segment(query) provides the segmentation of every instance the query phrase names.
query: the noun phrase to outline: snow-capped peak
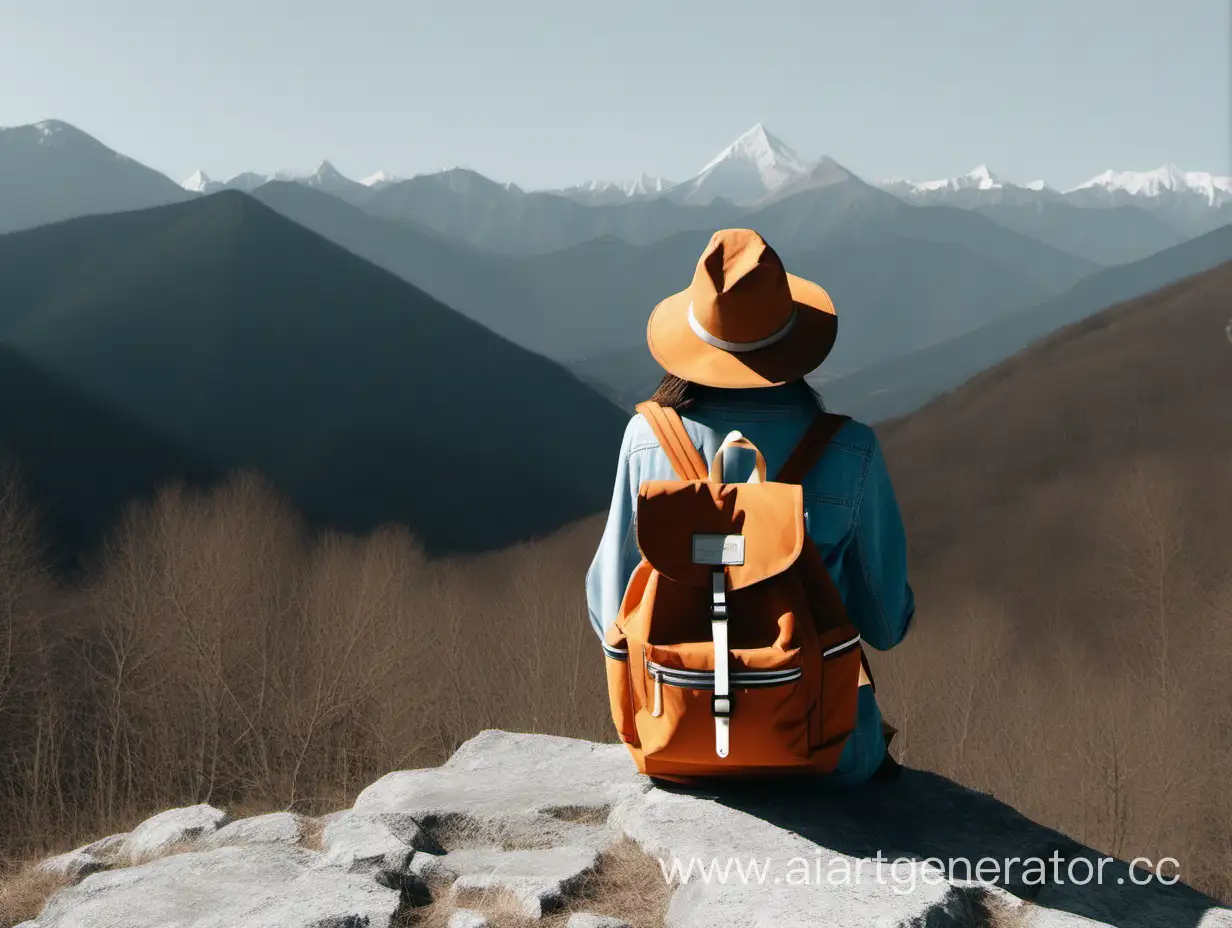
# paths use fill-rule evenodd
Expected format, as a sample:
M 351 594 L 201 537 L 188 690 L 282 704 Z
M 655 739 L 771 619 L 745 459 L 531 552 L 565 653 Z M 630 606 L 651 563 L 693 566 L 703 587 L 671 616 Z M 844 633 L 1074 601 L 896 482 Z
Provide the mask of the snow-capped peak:
M 588 180 L 568 187 L 550 189 L 546 192 L 559 194 L 583 202 L 594 204 L 613 204 L 632 199 L 651 198 L 662 194 L 673 186 L 672 182 L 660 176 L 653 176 L 642 171 L 636 179 L 619 181 L 599 180 Z
M 1119 192 L 1133 196 L 1157 197 L 1165 193 L 1193 193 L 1204 197 L 1211 204 L 1229 197 L 1232 193 L 1232 177 L 1219 177 L 1206 172 L 1185 172 L 1173 164 L 1165 164 L 1153 170 L 1137 172 L 1107 170 L 1065 192 L 1069 193 L 1096 188 L 1113 193 Z
M 771 133 L 759 122 L 741 135 L 712 159 L 695 175 L 669 191 L 669 195 L 683 202 L 703 204 L 721 198 L 737 203 L 750 203 L 763 199 L 777 189 L 809 172 L 811 164 Z
M 892 182 L 904 185 L 918 192 L 954 191 L 975 189 L 980 190 L 990 190 L 1004 187 L 1004 182 L 985 165 L 981 164 L 961 176 L 955 177 L 917 182 L 907 181 Z
M 213 181 L 203 170 L 198 169 L 181 183 L 181 187 L 187 190 L 200 193 L 205 191 L 208 185 L 212 185 Z
M 311 176 L 311 178 L 319 182 L 323 181 L 348 180 L 327 160 L 322 160 L 318 165 Z
M 642 171 L 636 180 L 618 185 L 627 196 L 632 197 L 650 196 L 661 193 L 671 186 L 671 182 L 660 176 L 652 176 Z
M 915 202 L 964 202 L 973 197 L 981 199 L 980 194 L 987 194 L 990 201 L 999 201 L 1005 197 L 1014 197 L 1016 202 L 1026 197 L 1028 202 L 1041 193 L 1052 197 L 1056 192 L 1042 180 L 1034 180 L 1025 184 L 1018 184 L 995 173 L 984 163 L 963 174 L 955 177 L 918 182 L 899 178 L 889 178 L 880 182 L 879 186 Z
M 358 182 L 364 186 L 375 189 L 399 182 L 401 178 L 383 170 L 379 170 L 374 173 L 363 178 Z
M 753 163 L 771 186 L 777 186 L 772 180 L 787 174 L 794 175 L 806 173 L 809 166 L 796 152 L 767 130 L 763 124 L 758 122 L 717 155 L 700 170 L 699 175 L 704 174 L 729 161 L 743 161 Z
M 980 189 L 989 189 L 1002 186 L 1000 179 L 995 176 L 986 165 L 982 164 L 967 173 L 962 179 L 972 183 Z
M 294 178 L 301 183 L 328 193 L 333 193 L 344 197 L 361 187 L 358 183 L 345 176 L 327 160 L 322 160 L 311 175 L 303 178 Z

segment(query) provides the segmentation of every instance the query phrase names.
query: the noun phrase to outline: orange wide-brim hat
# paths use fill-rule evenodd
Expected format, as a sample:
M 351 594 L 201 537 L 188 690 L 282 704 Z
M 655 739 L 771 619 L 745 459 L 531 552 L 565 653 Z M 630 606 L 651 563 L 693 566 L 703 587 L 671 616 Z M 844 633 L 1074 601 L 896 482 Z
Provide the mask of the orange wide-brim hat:
M 826 290 L 814 283 L 787 273 L 777 253 L 752 229 L 730 229 L 716 232 L 699 260 L 690 287 L 658 303 L 650 317 L 646 334 L 651 354 L 667 372 L 697 384 L 728 388 L 770 387 L 800 379 L 820 365 L 832 350 L 837 333 L 837 315 Z

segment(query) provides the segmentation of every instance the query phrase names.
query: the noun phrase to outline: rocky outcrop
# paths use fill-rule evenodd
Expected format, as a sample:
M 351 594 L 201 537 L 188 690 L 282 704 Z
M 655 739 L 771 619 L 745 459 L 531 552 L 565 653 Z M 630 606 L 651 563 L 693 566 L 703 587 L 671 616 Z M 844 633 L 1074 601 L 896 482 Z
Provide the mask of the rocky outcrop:
M 95 841 L 79 849 L 81 852 L 95 856 L 104 861 L 110 861 L 123 853 L 129 837 L 128 833 L 111 835 Z
M 441 767 L 388 773 L 360 794 L 353 809 L 370 814 L 395 812 L 408 813 L 430 829 L 456 840 L 522 847 L 582 846 L 600 849 L 611 843 L 618 834 L 605 826 L 612 809 L 637 800 L 652 788 L 649 779 L 637 776 L 627 753 L 621 746 L 595 744 L 574 739 L 486 731 L 467 742 Z
M 287 812 L 276 812 L 234 821 L 200 838 L 196 843 L 196 849 L 205 850 L 234 845 L 293 844 L 300 842 L 307 832 L 311 821 L 306 817 Z
M 166 811 L 143 822 L 124 839 L 123 852 L 135 859 L 151 858 L 164 854 L 172 848 L 189 843 L 230 823 L 231 819 L 225 812 L 205 804 Z
M 438 850 L 437 846 L 412 816 L 398 813 L 370 815 L 354 812 L 349 812 L 332 817 L 323 832 L 324 865 L 341 867 L 351 872 L 409 871 L 415 850 Z
M 446 928 L 489 928 L 489 922 L 485 915 L 476 911 L 465 909 L 459 909 L 450 916 Z
M 93 874 L 75 886 L 56 892 L 34 924 L 38 928 L 160 928 L 191 925 L 195 928 L 310 928 L 353 926 L 389 928 L 399 907 L 399 895 L 379 885 L 367 875 L 350 873 L 338 868 L 314 868 L 316 853 L 286 845 L 269 843 L 245 847 L 235 846 L 178 854 L 133 867 Z
M 449 884 L 451 897 L 460 902 L 470 898 L 484 898 L 493 893 L 502 894 L 514 902 L 517 910 L 525 916 L 536 919 L 563 906 L 571 889 L 579 886 L 587 875 L 595 871 L 599 863 L 599 854 L 590 848 L 566 846 L 555 848 L 518 849 L 482 848 L 460 849 L 443 855 L 417 854 L 411 865 L 415 873 L 429 883 Z
M 76 850 L 44 860 L 35 868 L 40 872 L 55 877 L 67 883 L 74 883 L 91 874 L 107 868 L 107 864 L 101 859 L 83 850 Z
M 1148 875 L 1111 860 L 1026 819 L 1005 805 L 932 774 L 907 770 L 898 779 L 844 794 L 810 784 L 734 784 L 711 790 L 668 788 L 636 775 L 624 748 L 555 737 L 487 731 L 468 742 L 442 767 L 391 773 L 363 791 L 352 809 L 328 817 L 321 851 L 297 845 L 306 823 L 286 814 L 241 820 L 186 839 L 180 827 L 176 854 L 135 866 L 92 873 L 56 894 L 30 928 L 150 928 L 172 924 L 194 928 L 323 928 L 328 925 L 391 928 L 400 910 L 430 902 L 455 907 L 447 921 L 460 927 L 486 925 L 493 905 L 531 920 L 564 909 L 570 928 L 617 928 L 621 921 L 586 911 L 585 887 L 616 843 L 628 837 L 679 877 L 665 915 L 668 928 L 836 928 L 1010 925 L 1022 928 L 1232 928 L 1232 912 L 1180 884 L 1133 885 Z M 966 874 L 961 862 L 1052 860 L 1042 880 L 1028 871 Z M 135 829 L 132 835 L 171 834 L 170 822 L 219 821 L 199 811 L 172 810 Z M 1089 866 L 1103 881 L 1082 881 Z

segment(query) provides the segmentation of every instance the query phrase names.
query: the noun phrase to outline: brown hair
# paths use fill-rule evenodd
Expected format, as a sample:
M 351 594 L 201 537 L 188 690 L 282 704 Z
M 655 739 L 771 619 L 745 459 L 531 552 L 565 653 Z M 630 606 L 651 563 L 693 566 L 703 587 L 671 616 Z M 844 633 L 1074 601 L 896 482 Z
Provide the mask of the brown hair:
M 703 398 L 719 398 L 730 390 L 698 384 L 669 373 L 664 376 L 650 400 L 662 406 L 681 411 L 689 408 Z M 821 395 L 804 380 L 791 381 L 789 386 L 797 390 L 815 404 L 820 411 L 825 409 Z

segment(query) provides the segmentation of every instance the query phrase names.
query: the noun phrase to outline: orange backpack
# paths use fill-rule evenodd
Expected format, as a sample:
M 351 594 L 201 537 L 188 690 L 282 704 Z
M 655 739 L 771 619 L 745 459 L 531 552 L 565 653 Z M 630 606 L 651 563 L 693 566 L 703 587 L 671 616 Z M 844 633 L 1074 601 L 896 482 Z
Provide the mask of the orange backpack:
M 637 541 L 643 558 L 630 579 L 617 618 L 608 628 L 604 644 L 610 703 L 616 728 L 642 773 L 677 781 L 728 775 L 832 772 L 856 723 L 857 687 L 868 681 L 858 630 L 848 620 L 842 599 L 805 527 L 801 482 L 847 417 L 820 414 L 773 482 L 767 482 L 763 455 L 737 432 L 729 434 L 708 468 L 673 410 L 647 402 L 638 406 L 680 479 L 646 481 L 640 486 L 635 519 Z M 756 452 L 757 468 L 748 483 L 721 483 L 725 448 L 742 447 Z

